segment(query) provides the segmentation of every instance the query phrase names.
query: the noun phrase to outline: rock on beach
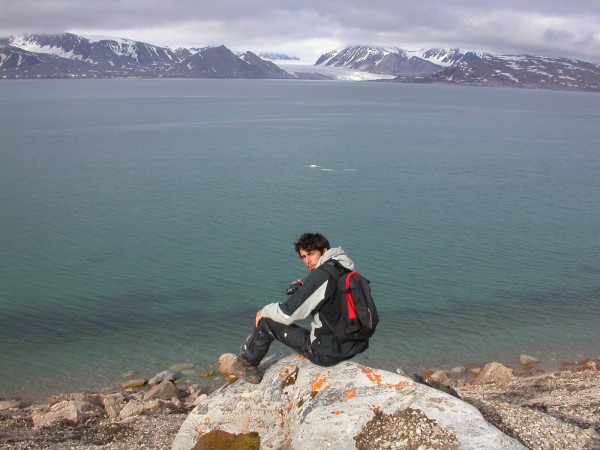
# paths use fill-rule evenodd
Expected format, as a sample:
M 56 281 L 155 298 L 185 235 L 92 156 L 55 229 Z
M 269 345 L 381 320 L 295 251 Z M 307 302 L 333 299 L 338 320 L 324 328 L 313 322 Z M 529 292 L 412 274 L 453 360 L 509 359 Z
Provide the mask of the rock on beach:
M 121 384 L 122 389 L 133 389 L 138 388 L 144 386 L 147 382 L 148 381 L 142 378 L 138 378 L 140 379 L 135 379 L 129 380 Z
M 486 384 L 493 383 L 504 383 L 509 381 L 513 376 L 513 369 L 508 368 L 501 364 L 496 362 L 491 363 L 487 364 L 472 383 L 476 385 Z
M 0 401 L 0 411 L 4 410 L 13 409 L 17 409 L 21 407 L 21 403 L 19 401 L 15 400 L 2 400 L 4 401 Z
M 157 385 L 161 383 L 167 381 L 171 381 L 169 382 L 175 381 L 176 377 L 176 373 L 170 370 L 166 370 L 162 372 L 161 372 L 153 377 L 148 381 L 148 384 L 152 386 Z
M 193 410 L 183 424 L 174 441 L 173 450 L 188 450 L 201 447 L 203 436 L 213 436 L 217 430 L 231 436 L 240 436 L 250 432 L 258 433 L 261 449 L 298 448 L 332 448 L 341 449 L 370 448 L 385 448 L 407 439 L 413 447 L 461 449 L 521 449 L 525 447 L 487 422 L 475 407 L 438 390 L 416 383 L 411 379 L 401 375 L 360 365 L 350 361 L 328 368 L 320 367 L 297 355 L 284 356 L 278 355 L 267 359 L 259 366 L 264 379 L 261 384 L 253 385 L 241 380 L 227 385 L 211 394 L 204 402 Z
M 522 354 L 519 360 L 522 365 L 526 366 L 540 363 L 540 360 L 532 356 Z
M 232 367 L 237 359 L 236 355 L 229 353 L 227 353 L 220 356 L 216 363 L 219 372 L 228 380 L 234 381 L 236 378 L 232 373 Z

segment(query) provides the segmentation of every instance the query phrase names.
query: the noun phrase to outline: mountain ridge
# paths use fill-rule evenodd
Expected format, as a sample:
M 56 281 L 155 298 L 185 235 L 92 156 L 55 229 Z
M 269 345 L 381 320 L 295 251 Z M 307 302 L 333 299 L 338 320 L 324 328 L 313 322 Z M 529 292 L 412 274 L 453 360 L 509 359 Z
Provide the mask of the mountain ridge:
M 383 74 L 396 75 L 395 81 L 409 83 L 437 83 L 471 85 L 495 87 L 503 86 L 508 87 L 537 88 L 564 90 L 600 91 L 600 67 L 591 63 L 564 58 L 523 55 L 494 55 L 490 53 L 458 49 L 430 49 L 419 51 L 410 51 L 394 48 L 385 48 L 373 46 L 354 46 L 326 53 L 319 58 L 317 65 L 348 68 Z
M 133 77 L 222 78 L 293 78 L 289 74 L 270 62 L 262 60 L 257 56 L 248 56 L 246 60 L 240 58 L 224 46 L 174 50 L 128 39 L 110 38 L 91 39 L 69 33 L 53 35 L 21 34 L 0 40 L 0 78 L 92 78 Z
M 70 33 L 52 35 L 36 34 L 22 34 L 0 39 L 0 78 L 100 78 L 123 77 L 174 78 L 238 78 L 263 79 L 337 79 L 336 75 L 318 69 L 332 68 L 353 72 L 380 75 L 389 82 L 465 85 L 565 90 L 600 91 L 600 66 L 587 62 L 565 58 L 522 55 L 501 55 L 462 49 L 435 48 L 416 51 L 390 47 L 358 45 L 322 54 L 309 71 L 289 73 L 269 59 L 277 54 L 262 53 L 265 58 L 249 51 L 236 54 L 223 45 L 216 47 L 179 48 L 175 50 L 129 39 L 80 36 Z

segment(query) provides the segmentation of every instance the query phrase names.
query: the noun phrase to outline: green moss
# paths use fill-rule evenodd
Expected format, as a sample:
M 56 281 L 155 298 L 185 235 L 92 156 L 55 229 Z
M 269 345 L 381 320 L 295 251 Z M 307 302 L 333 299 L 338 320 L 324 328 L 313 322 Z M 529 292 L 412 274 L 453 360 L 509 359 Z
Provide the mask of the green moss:
M 252 432 L 241 434 L 234 434 L 221 430 L 212 430 L 202 436 L 193 448 L 193 450 L 259 450 L 260 446 L 260 435 L 256 432 Z

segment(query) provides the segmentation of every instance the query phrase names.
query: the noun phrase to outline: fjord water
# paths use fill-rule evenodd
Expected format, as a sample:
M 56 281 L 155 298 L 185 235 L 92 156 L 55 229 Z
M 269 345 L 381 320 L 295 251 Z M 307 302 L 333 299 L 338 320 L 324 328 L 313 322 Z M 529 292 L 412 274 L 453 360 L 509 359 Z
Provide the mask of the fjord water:
M 370 349 L 357 360 L 378 368 L 406 371 L 499 361 L 516 368 L 520 353 L 532 354 L 548 364 L 600 355 L 600 96 L 582 93 L 374 83 L 214 80 L 34 80 L 0 82 L 0 397 L 29 397 L 103 387 L 122 381 L 121 374 L 131 369 L 148 378 L 173 364 L 190 362 L 198 372 L 210 371 L 220 353 L 236 352 L 253 325 L 254 314 L 264 303 L 284 300 L 288 283 L 307 274 L 291 245 L 304 231 L 321 231 L 337 246 L 341 245 L 371 282 L 382 320 Z

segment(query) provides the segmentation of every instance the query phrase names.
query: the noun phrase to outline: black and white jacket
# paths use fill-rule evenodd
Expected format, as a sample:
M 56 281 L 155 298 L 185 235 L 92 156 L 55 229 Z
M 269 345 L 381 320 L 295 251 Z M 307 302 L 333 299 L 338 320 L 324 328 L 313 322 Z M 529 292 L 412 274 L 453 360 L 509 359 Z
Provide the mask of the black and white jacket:
M 331 259 L 335 260 L 345 268 L 349 270 L 354 270 L 354 264 L 341 247 L 329 249 L 318 261 L 317 268 L 313 270 L 298 290 L 284 302 L 268 304 L 263 309 L 263 317 L 270 319 L 285 325 L 289 325 L 312 316 L 310 341 L 314 351 L 338 357 L 352 356 L 365 350 L 368 346 L 368 341 L 350 342 L 343 343 L 339 352 L 333 351 L 333 331 L 326 326 L 323 322 L 330 324 L 334 326 L 340 321 L 341 309 L 336 293 L 337 287 L 337 280 L 323 270 L 319 270 L 319 266 Z M 324 322 L 321 317 L 325 318 Z

